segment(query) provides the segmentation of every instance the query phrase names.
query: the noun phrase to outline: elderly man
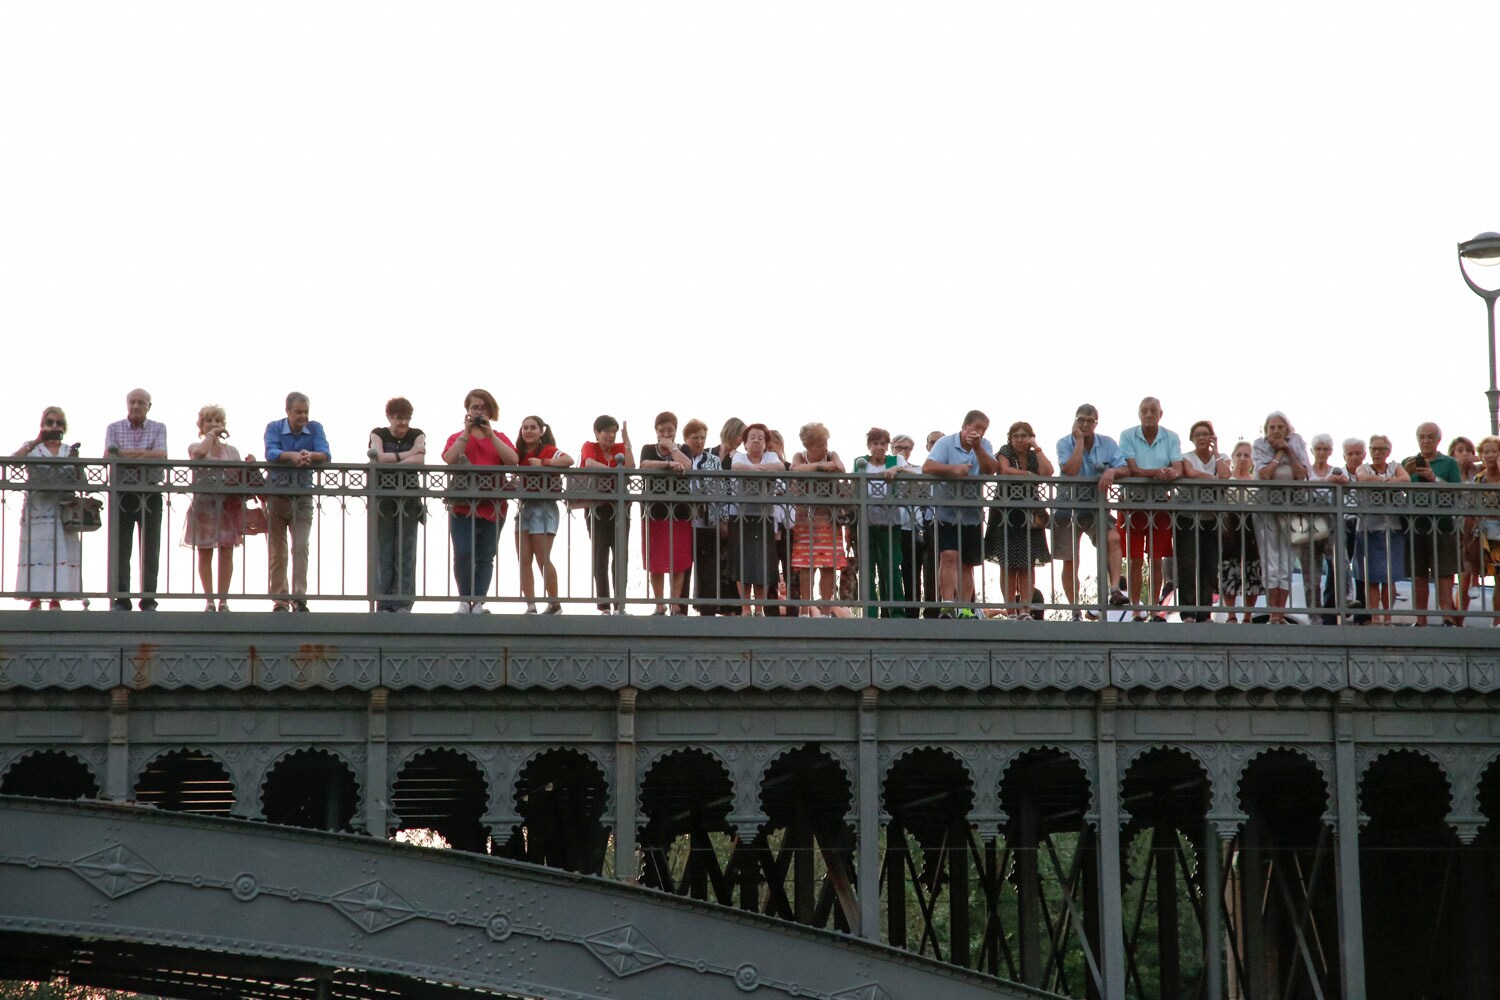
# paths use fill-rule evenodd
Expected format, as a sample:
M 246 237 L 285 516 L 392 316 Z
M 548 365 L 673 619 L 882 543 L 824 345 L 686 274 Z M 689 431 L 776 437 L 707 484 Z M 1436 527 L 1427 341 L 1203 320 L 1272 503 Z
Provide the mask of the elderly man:
M 1106 492 L 1128 462 L 1114 440 L 1097 432 L 1098 411 L 1092 404 L 1084 403 L 1077 408 L 1071 433 L 1058 441 L 1057 450 L 1060 476 L 1098 479 L 1098 489 Z M 1076 566 L 1081 538 L 1087 536 L 1097 548 L 1103 538 L 1107 555 L 1105 576 L 1098 584 L 1101 593 L 1119 573 L 1121 562 L 1121 541 L 1111 517 L 1106 513 L 1103 528 L 1096 522 L 1098 505 L 1091 508 L 1059 508 L 1053 515 L 1054 545 L 1063 564 L 1063 587 L 1070 603 L 1078 602 L 1078 576 Z M 1097 501 L 1098 493 L 1091 487 L 1064 486 L 1059 491 L 1059 500 Z M 1112 605 L 1125 605 L 1129 599 L 1118 586 L 1110 589 L 1109 600 Z M 1073 618 L 1077 620 L 1081 613 L 1075 608 Z
M 1417 626 L 1426 626 L 1429 602 L 1428 588 L 1430 579 L 1435 576 L 1439 610 L 1456 613 L 1454 602 L 1454 579 L 1460 568 L 1460 542 L 1454 518 L 1450 516 L 1417 515 L 1411 518 L 1409 533 L 1408 567 L 1413 581 L 1412 607 L 1419 613 L 1415 622 Z M 1424 422 L 1416 430 L 1419 453 L 1402 462 L 1413 483 L 1462 483 L 1462 474 L 1456 461 L 1438 450 L 1443 435 L 1437 423 Z M 1443 617 L 1443 625 L 1457 626 L 1462 624 L 1461 616 L 1450 612 Z M 1439 506 L 1434 498 L 1432 507 Z
M 983 485 L 967 482 L 962 484 L 940 483 L 934 489 L 937 544 L 939 555 L 939 598 L 942 603 L 957 601 L 965 605 L 975 598 L 974 568 L 982 564 L 983 508 L 978 502 L 983 498 Z M 998 475 L 1001 468 L 985 435 L 989 424 L 988 417 L 979 410 L 971 410 L 965 415 L 961 431 L 933 441 L 921 470 L 924 474 L 950 479 L 967 480 L 976 475 Z M 972 501 L 970 506 L 941 506 L 943 499 Z M 972 608 L 960 606 L 957 617 L 976 618 Z M 939 617 L 952 617 L 945 607 Z
M 268 591 L 273 597 L 273 611 L 309 611 L 306 600 L 309 541 L 313 515 L 313 498 L 308 494 L 283 494 L 271 496 L 267 506 L 268 532 Z M 310 405 L 308 397 L 300 392 L 292 392 L 286 397 L 285 418 L 269 422 L 264 435 L 266 462 L 302 471 L 273 471 L 267 480 L 270 486 L 311 488 L 313 482 L 311 466 L 330 461 L 330 450 L 322 425 L 309 419 Z M 291 538 L 292 590 L 287 589 L 288 532 Z
M 1156 397 L 1145 397 L 1138 406 L 1139 425 L 1122 431 L 1118 444 L 1121 454 L 1125 459 L 1125 476 L 1169 483 L 1181 478 L 1182 456 L 1179 435 L 1159 425 L 1163 408 Z M 1132 605 L 1140 605 L 1143 587 L 1142 572 L 1149 557 L 1151 604 L 1159 606 L 1163 595 L 1163 559 L 1173 554 L 1172 515 L 1165 511 L 1129 511 L 1122 513 L 1120 529 L 1127 562 L 1128 597 Z M 1166 622 L 1164 614 L 1158 611 L 1150 614 L 1137 613 L 1135 621 Z M 1147 492 L 1149 499 L 1165 498 L 1165 490 Z
M 162 512 L 162 495 L 159 490 L 142 488 L 163 483 L 163 469 L 154 466 L 126 465 L 115 468 L 111 526 L 116 558 L 113 610 L 130 611 L 131 566 L 133 544 L 138 531 L 141 539 L 141 582 L 139 607 L 143 612 L 157 609 L 156 593 L 159 567 Z M 165 424 L 146 418 L 152 406 L 151 394 L 140 387 L 126 394 L 127 417 L 108 425 L 105 436 L 105 453 L 123 460 L 164 459 L 168 456 Z

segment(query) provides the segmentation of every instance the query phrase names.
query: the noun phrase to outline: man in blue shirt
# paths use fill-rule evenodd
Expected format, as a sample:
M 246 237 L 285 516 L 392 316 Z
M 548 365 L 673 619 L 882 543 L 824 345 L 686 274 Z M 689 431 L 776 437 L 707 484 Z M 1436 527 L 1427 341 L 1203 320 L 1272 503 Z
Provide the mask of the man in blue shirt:
M 309 611 L 306 601 L 309 542 L 313 516 L 313 497 L 304 493 L 295 495 L 284 494 L 271 496 L 267 506 L 268 534 L 268 591 L 274 598 L 273 611 Z M 330 461 L 330 451 L 322 425 L 309 419 L 310 403 L 305 393 L 293 392 L 286 397 L 286 418 L 268 423 L 264 436 L 266 461 L 277 466 L 303 471 L 273 471 L 268 479 L 271 486 L 311 488 L 313 481 L 312 466 Z M 287 590 L 288 532 L 291 538 L 292 590 Z
M 955 600 L 965 603 L 972 602 L 975 592 L 974 567 L 982 563 L 983 484 L 972 482 L 962 483 L 939 483 L 934 488 L 935 512 L 939 557 L 939 600 L 944 603 Z M 976 475 L 998 475 L 1001 468 L 985 435 L 990 421 L 981 411 L 971 410 L 965 417 L 961 431 L 939 439 L 930 449 L 922 468 L 922 473 L 952 480 L 967 480 Z M 940 500 L 967 501 L 966 506 L 943 506 Z M 961 608 L 959 617 L 975 617 L 971 608 Z M 939 617 L 951 617 L 945 610 Z
M 1059 508 L 1053 515 L 1054 545 L 1063 563 L 1063 587 L 1070 603 L 1076 604 L 1078 599 L 1077 561 L 1081 537 L 1088 536 L 1097 549 L 1100 543 L 1099 490 L 1107 492 L 1127 463 L 1114 439 L 1096 433 L 1099 412 L 1092 404 L 1084 403 L 1077 408 L 1071 434 L 1059 440 L 1057 450 L 1060 476 L 1096 479 L 1099 486 L 1062 486 L 1058 497 L 1091 504 L 1077 509 Z M 1101 591 L 1110 586 L 1110 604 L 1123 605 L 1129 601 L 1121 589 L 1111 583 L 1120 574 L 1121 546 L 1113 517 L 1105 511 L 1103 533 L 1107 554 L 1105 577 L 1097 583 Z M 1072 615 L 1076 621 L 1080 613 L 1075 609 Z
M 1156 397 L 1145 397 L 1138 406 L 1139 424 L 1120 433 L 1119 449 L 1126 461 L 1126 474 L 1129 478 L 1171 483 L 1180 477 L 1182 460 L 1180 440 L 1176 433 L 1160 426 L 1162 407 Z M 1143 589 L 1142 572 L 1148 556 L 1150 564 L 1151 603 L 1159 605 L 1163 596 L 1163 559 L 1173 555 L 1172 515 L 1165 511 L 1138 511 L 1122 511 L 1121 523 L 1127 567 L 1128 596 L 1132 604 L 1140 604 Z M 1166 622 L 1163 612 L 1155 612 L 1147 616 L 1137 612 L 1136 621 Z M 1166 499 L 1166 490 L 1148 489 L 1141 492 L 1151 500 Z

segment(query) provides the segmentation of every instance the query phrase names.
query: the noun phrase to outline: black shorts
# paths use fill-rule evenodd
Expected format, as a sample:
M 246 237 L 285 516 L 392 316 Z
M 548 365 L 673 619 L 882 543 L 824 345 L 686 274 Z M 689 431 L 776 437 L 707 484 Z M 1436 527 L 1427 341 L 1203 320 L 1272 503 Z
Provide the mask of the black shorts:
M 984 529 L 982 524 L 962 525 L 939 521 L 938 526 L 938 552 L 959 551 L 961 565 L 967 566 L 980 565 L 983 561 L 983 539 Z

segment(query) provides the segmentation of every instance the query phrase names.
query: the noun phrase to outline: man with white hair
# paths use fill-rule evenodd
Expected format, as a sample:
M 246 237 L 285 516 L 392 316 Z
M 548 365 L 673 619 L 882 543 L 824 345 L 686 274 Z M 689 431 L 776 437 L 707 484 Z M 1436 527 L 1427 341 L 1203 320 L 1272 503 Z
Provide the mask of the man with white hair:
M 163 497 L 159 489 L 142 488 L 162 484 L 162 467 L 133 465 L 116 466 L 112 478 L 111 530 L 115 548 L 116 565 L 112 588 L 117 594 L 112 601 L 112 610 L 130 611 L 131 569 L 133 543 L 138 530 L 141 537 L 141 582 L 139 607 L 143 611 L 156 611 Z M 105 436 L 105 453 L 121 459 L 164 459 L 168 456 L 165 424 L 147 418 L 152 402 L 150 393 L 140 387 L 126 394 L 127 417 L 108 425 Z
M 1435 576 L 1439 610 L 1454 613 L 1454 579 L 1460 568 L 1460 545 L 1454 517 L 1418 515 L 1411 518 L 1409 530 L 1408 568 L 1413 580 L 1412 604 L 1418 615 L 1414 625 L 1425 627 L 1429 602 L 1428 588 L 1430 580 Z M 1438 450 L 1443 434 L 1436 423 L 1424 422 L 1416 430 L 1419 454 L 1405 459 L 1402 463 L 1414 483 L 1462 483 L 1462 474 L 1456 461 Z M 1451 613 L 1443 616 L 1443 625 L 1461 626 L 1461 617 Z

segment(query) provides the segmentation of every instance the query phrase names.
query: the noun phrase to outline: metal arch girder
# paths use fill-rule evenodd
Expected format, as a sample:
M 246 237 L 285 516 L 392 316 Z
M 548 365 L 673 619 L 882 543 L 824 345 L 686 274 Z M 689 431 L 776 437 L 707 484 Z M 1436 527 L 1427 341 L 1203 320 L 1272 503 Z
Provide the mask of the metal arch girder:
M 825 1000 L 913 1000 L 935 994 L 953 1000 L 1055 996 L 853 938 L 621 884 L 490 858 L 234 820 L 208 819 L 131 806 L 43 801 L 0 796 L 0 932 L 142 943 L 335 969 L 352 968 L 461 987 L 559 1000 L 626 1000 L 673 996 L 724 998 L 803 996 Z

